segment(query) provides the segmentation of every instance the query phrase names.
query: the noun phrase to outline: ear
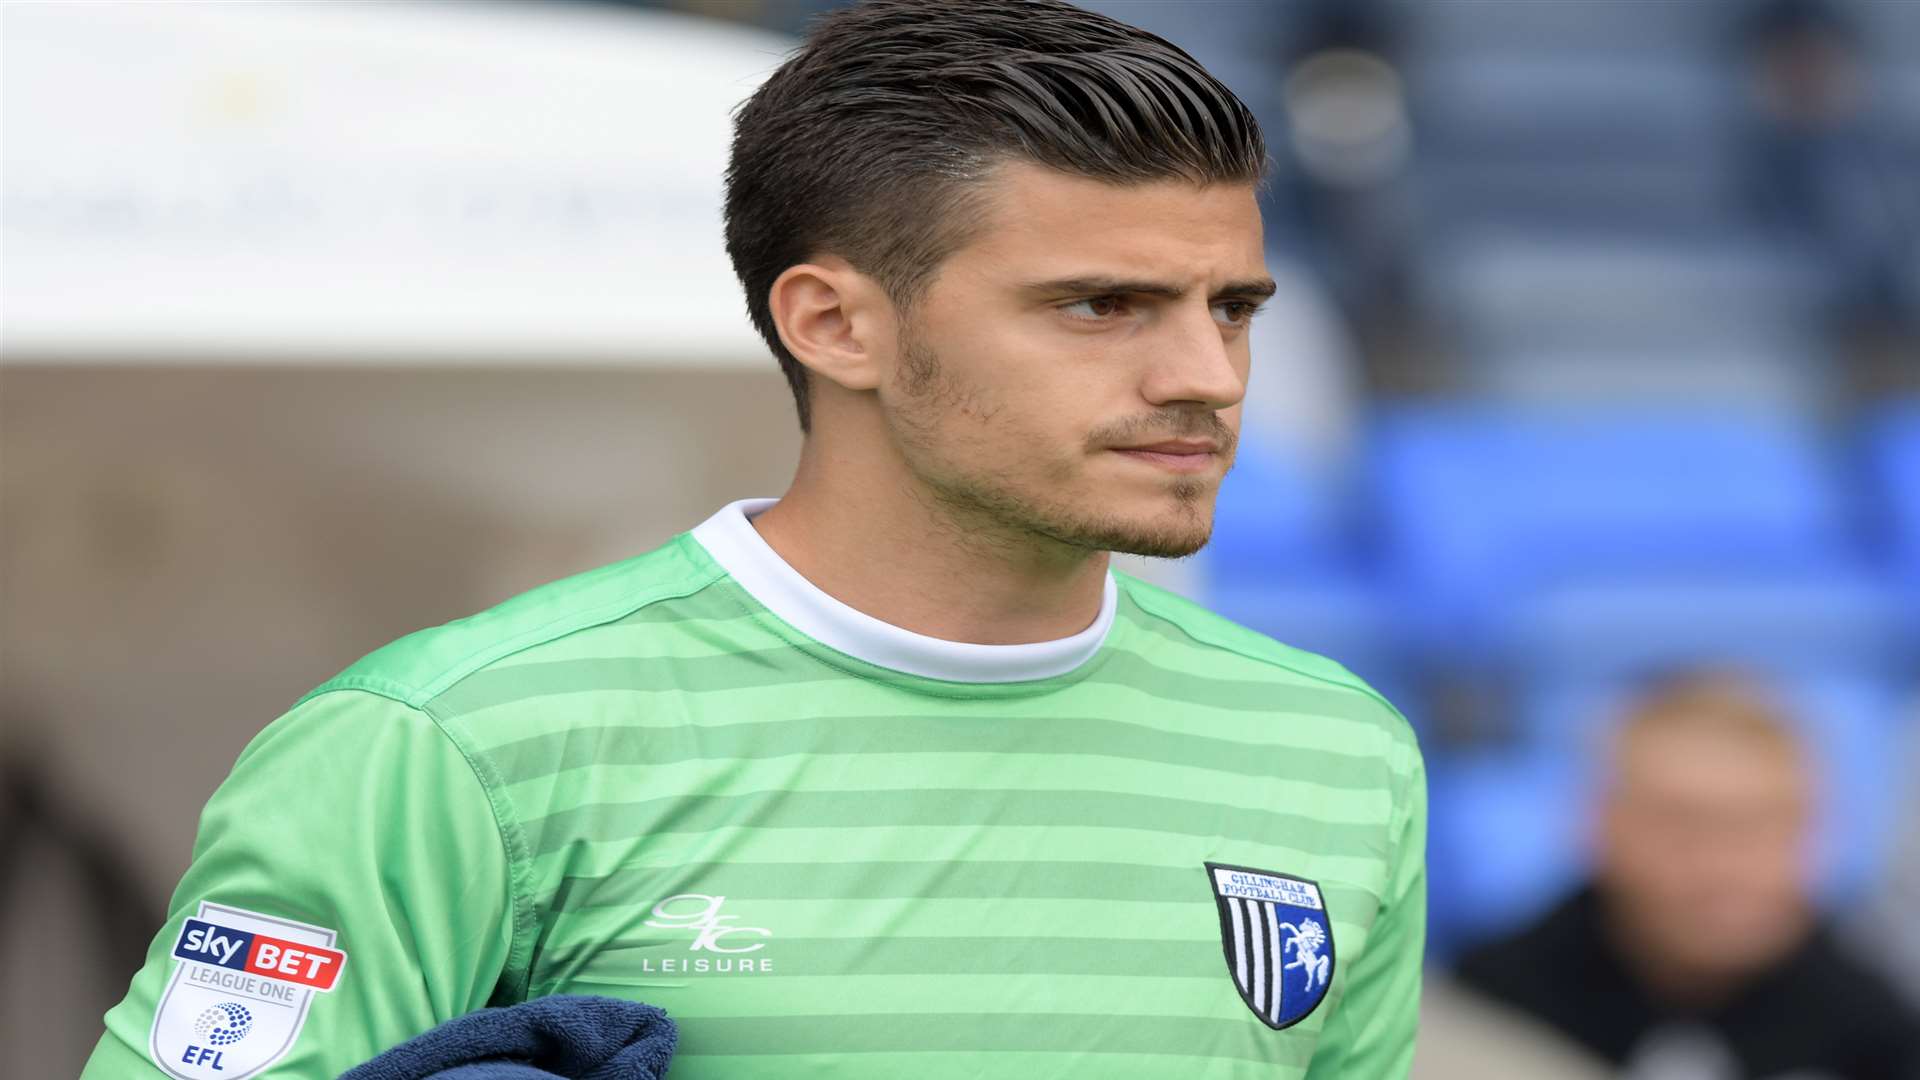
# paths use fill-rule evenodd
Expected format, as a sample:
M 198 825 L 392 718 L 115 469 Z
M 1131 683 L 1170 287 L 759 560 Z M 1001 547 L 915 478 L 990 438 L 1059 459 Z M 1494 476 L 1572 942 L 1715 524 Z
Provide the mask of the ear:
M 769 294 L 770 312 L 784 346 L 814 375 L 851 390 L 872 390 L 880 384 L 884 366 L 892 362 L 894 337 L 892 305 L 880 285 L 837 256 L 826 256 L 787 268 L 772 284 Z

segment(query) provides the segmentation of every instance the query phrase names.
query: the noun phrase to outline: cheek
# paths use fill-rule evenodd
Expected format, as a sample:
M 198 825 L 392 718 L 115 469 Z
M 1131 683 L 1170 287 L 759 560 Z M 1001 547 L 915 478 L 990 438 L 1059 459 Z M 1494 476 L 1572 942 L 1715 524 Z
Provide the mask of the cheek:
M 1099 368 L 1085 357 L 1055 348 L 1040 348 L 1030 341 L 1006 339 L 978 343 L 965 366 L 954 372 L 956 419 L 994 428 L 995 437 L 1004 440 L 1019 436 L 1023 453 L 1044 452 L 1042 448 L 1063 444 L 1079 448 L 1103 415 L 1109 419 L 1125 412 L 1108 406 L 1112 390 L 1093 376 Z
M 927 343 L 939 360 L 940 373 L 919 401 L 910 403 L 912 420 L 940 445 L 949 465 L 977 474 L 991 473 L 1030 488 L 1051 487 L 1054 497 L 1083 482 L 1091 463 L 1086 443 L 1094 431 L 1151 411 L 1127 373 L 1136 369 L 1123 350 L 1110 343 L 1096 343 L 1087 335 L 1064 334 L 1014 320 L 979 320 L 966 326 L 942 322 Z M 1237 429 L 1239 412 L 1236 406 L 1228 423 Z

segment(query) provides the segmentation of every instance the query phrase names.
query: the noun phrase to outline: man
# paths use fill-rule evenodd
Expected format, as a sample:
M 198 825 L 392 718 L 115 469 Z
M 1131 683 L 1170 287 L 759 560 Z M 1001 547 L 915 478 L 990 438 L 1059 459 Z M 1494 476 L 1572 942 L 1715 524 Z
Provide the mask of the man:
M 1920 1075 L 1920 1021 L 1903 1010 L 1889 988 L 1841 952 L 1813 912 L 1803 868 L 1811 808 L 1810 774 L 1787 720 L 1757 688 L 1734 676 L 1698 674 L 1662 684 L 1634 709 L 1617 737 L 1613 777 L 1600 818 L 1595 881 L 1520 935 L 1468 954 L 1459 965 L 1464 983 L 1561 1031 L 1631 1077 L 1727 1080 L 1828 1077 L 1849 1080 L 1909 1080 Z
M 329 1076 L 408 1037 L 482 1006 L 568 992 L 619 995 L 665 1008 L 681 1030 L 673 1077 L 1389 1077 L 1404 1073 L 1411 1050 L 1424 926 L 1424 771 L 1408 726 L 1388 703 L 1335 663 L 1271 641 L 1107 568 L 1110 551 L 1185 556 L 1207 541 L 1214 495 L 1234 451 L 1251 313 L 1269 291 L 1255 197 L 1266 154 L 1249 112 L 1187 56 L 1158 38 L 1053 0 L 878 0 L 830 15 L 736 115 L 726 235 L 752 318 L 785 368 L 807 439 L 786 496 L 735 502 L 664 546 L 389 644 L 306 695 L 251 743 L 205 811 L 193 862 L 129 997 L 111 1012 L 88 1076 Z

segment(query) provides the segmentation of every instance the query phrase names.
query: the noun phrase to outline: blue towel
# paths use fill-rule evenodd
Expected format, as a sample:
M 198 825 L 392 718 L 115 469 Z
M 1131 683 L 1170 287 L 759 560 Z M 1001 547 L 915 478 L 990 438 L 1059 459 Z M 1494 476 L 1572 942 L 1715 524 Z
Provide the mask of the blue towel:
M 489 1008 L 450 1020 L 344 1073 L 341 1080 L 662 1080 L 677 1042 L 677 1029 L 661 1008 L 603 996 L 554 995 L 507 1007 Z

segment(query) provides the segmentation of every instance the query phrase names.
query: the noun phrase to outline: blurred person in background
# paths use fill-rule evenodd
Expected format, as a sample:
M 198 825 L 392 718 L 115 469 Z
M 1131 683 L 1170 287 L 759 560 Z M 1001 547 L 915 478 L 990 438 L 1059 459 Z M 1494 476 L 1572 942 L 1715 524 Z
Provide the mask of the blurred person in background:
M 1463 984 L 1557 1029 L 1638 1080 L 1907 1080 L 1920 1075 L 1920 1022 L 1885 983 L 1841 950 L 1814 908 L 1804 869 L 1814 795 L 1811 770 L 1789 722 L 1758 685 L 1727 672 L 1700 672 L 1661 681 L 1631 709 L 1612 746 L 1611 775 L 1600 812 L 1593 879 L 1528 929 L 1468 952 L 1457 966 Z

